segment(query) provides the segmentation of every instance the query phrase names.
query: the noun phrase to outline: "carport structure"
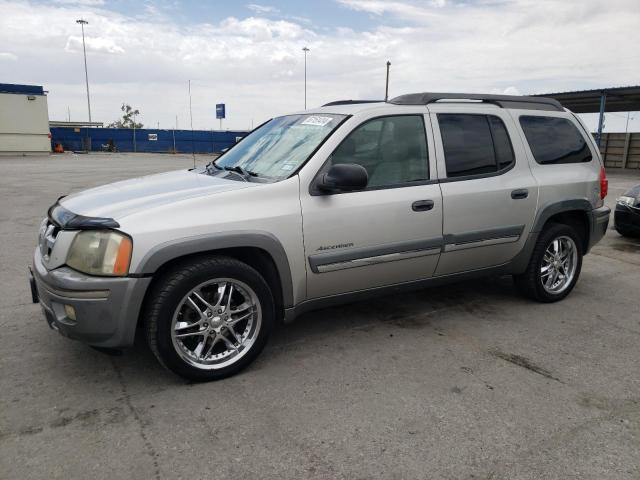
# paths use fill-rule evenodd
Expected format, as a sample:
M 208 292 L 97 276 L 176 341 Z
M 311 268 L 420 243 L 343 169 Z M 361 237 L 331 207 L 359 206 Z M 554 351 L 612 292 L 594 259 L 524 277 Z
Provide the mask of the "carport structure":
M 640 86 L 630 86 L 628 87 L 617 87 L 567 92 L 553 93 L 533 95 L 542 97 L 553 98 L 559 101 L 562 105 L 575 113 L 599 113 L 598 128 L 596 138 L 596 142 L 600 145 L 605 112 L 628 112 L 640 110 Z

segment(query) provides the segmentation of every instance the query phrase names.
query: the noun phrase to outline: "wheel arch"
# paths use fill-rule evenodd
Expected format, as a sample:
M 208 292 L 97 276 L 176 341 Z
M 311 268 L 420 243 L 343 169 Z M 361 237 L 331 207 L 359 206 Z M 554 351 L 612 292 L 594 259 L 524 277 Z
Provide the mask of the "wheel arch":
M 232 257 L 247 264 L 258 271 L 265 279 L 272 289 L 276 306 L 279 314 L 293 305 L 293 289 L 291 272 L 288 259 L 284 248 L 278 239 L 267 232 L 247 231 L 226 232 L 179 239 L 157 245 L 143 257 L 137 268 L 136 276 L 152 276 L 153 278 L 146 290 L 142 304 L 146 303 L 146 298 L 153 289 L 155 283 L 162 277 L 164 272 L 179 263 L 194 260 L 205 255 L 217 254 Z
M 526 242 L 523 248 L 517 256 L 512 260 L 508 269 L 511 274 L 519 274 L 525 271 L 528 264 L 539 235 L 550 223 L 561 223 L 568 224 L 575 228 L 581 238 L 581 250 L 582 254 L 587 254 L 591 243 L 591 239 L 593 228 L 593 206 L 587 199 L 572 199 L 555 202 L 545 205 L 540 208 L 534 220 L 533 225 Z
M 592 229 L 592 214 L 593 206 L 588 200 L 582 199 L 575 199 L 573 200 L 566 200 L 550 204 L 543 207 L 538 214 L 535 221 L 532 230 L 536 237 L 551 223 L 556 223 L 567 224 L 574 228 L 580 237 L 582 254 L 587 254 L 590 243 L 590 236 Z

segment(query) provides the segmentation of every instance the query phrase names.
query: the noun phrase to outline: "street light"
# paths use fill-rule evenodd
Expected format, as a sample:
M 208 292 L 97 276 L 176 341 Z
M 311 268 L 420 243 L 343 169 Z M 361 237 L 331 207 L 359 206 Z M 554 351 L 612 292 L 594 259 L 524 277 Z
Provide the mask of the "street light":
M 85 76 L 87 96 L 89 123 L 91 123 L 91 116 L 90 99 L 87 68 L 86 52 L 84 32 L 84 25 L 89 23 L 83 19 L 79 19 L 75 22 L 81 25 L 82 33 L 83 48 L 84 58 Z
M 301 49 L 304 53 L 304 108 L 306 111 L 307 105 L 307 53 L 311 50 L 306 46 Z

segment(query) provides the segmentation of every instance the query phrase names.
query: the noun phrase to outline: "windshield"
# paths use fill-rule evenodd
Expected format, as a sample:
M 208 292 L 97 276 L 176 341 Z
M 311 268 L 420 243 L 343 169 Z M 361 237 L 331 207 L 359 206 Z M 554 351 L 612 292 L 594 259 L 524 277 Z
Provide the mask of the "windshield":
M 299 168 L 308 158 L 311 154 L 335 129 L 345 117 L 344 115 L 330 114 L 300 114 L 274 118 L 252 132 L 239 143 L 214 162 L 216 166 L 223 169 L 230 169 L 235 168 L 239 171 L 250 172 L 252 176 L 266 177 L 276 180 L 286 178 Z

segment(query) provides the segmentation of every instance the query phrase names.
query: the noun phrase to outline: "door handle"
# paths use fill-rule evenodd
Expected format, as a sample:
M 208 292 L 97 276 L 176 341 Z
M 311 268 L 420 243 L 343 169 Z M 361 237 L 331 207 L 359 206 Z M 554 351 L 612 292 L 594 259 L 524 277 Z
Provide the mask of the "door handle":
M 511 198 L 514 199 L 526 199 L 528 196 L 528 190 L 526 189 L 516 189 L 518 190 L 513 190 L 511 193 Z
M 432 200 L 419 200 L 421 201 L 417 201 L 413 202 L 412 206 L 412 210 L 417 212 L 422 211 L 426 211 L 431 210 L 434 206 L 434 201 Z

